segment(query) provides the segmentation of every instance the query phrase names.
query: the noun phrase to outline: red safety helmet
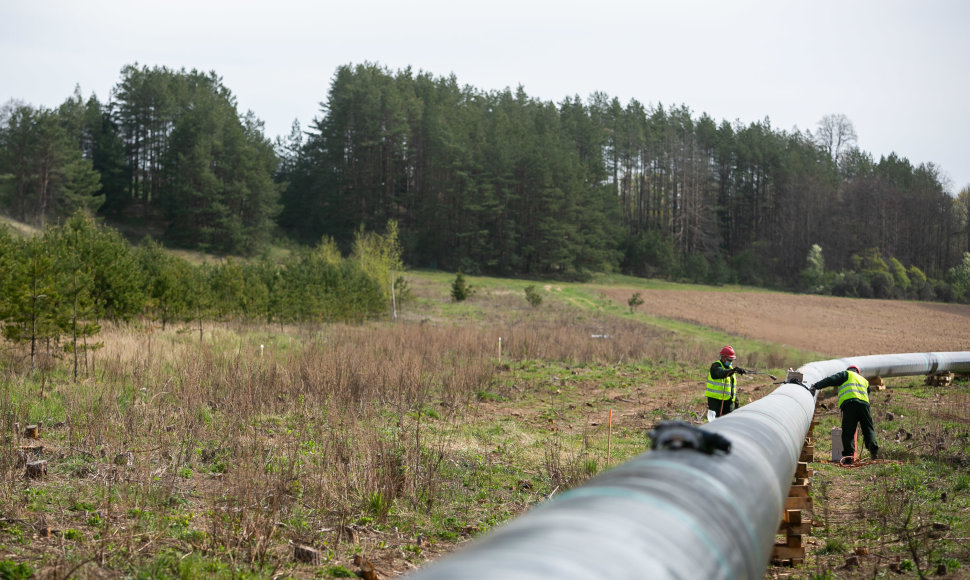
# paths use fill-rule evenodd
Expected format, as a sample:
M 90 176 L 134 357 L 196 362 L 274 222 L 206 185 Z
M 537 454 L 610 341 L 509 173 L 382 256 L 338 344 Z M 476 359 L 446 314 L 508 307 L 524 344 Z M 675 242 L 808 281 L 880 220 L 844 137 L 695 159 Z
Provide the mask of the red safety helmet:
M 723 357 L 727 357 L 733 360 L 736 356 L 734 349 L 730 346 L 724 346 L 719 353 Z
M 847 370 L 851 370 L 857 373 L 859 373 L 861 372 L 858 366 L 854 365 L 851 365 L 847 367 Z

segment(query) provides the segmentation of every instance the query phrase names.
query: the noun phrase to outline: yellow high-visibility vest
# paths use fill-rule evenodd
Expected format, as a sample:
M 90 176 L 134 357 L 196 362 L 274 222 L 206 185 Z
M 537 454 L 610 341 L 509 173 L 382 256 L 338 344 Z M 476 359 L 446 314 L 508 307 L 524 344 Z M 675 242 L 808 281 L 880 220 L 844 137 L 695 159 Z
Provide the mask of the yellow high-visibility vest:
M 838 405 L 841 406 L 846 401 L 852 399 L 858 399 L 869 404 L 868 389 L 869 383 L 863 376 L 851 370 L 847 370 L 848 378 L 838 389 Z
M 736 378 L 733 374 L 723 379 L 716 379 L 709 373 L 705 393 L 707 397 L 720 400 L 734 400 L 735 396 L 735 388 Z M 726 369 L 728 368 L 719 360 L 714 364 L 719 364 Z

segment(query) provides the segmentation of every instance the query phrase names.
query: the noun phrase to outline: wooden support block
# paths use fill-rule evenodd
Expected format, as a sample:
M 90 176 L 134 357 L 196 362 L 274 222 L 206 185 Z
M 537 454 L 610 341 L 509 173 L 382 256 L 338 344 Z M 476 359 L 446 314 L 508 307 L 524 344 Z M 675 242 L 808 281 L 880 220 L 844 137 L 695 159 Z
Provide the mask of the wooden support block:
M 926 376 L 925 383 L 926 385 L 935 386 L 950 386 L 954 374 L 950 372 L 943 372 L 941 373 L 932 374 Z
M 775 544 L 773 548 L 772 557 L 772 561 L 781 561 L 805 558 L 805 547 L 799 547 L 796 548 L 790 547 L 785 544 Z
M 778 533 L 788 536 L 793 536 L 795 535 L 802 536 L 811 534 L 812 528 L 812 521 L 806 521 L 808 522 L 803 522 L 795 526 L 783 523 L 779 526 Z
M 807 444 L 802 448 L 799 460 L 799 462 L 814 462 L 814 445 Z
M 795 478 L 800 479 L 810 478 L 812 474 L 811 470 L 808 466 L 808 462 L 798 462 L 796 467 Z
M 811 510 L 813 505 L 812 497 L 788 497 L 786 500 L 785 509 L 806 509 Z
M 802 535 L 788 535 L 787 538 L 787 544 L 786 544 L 788 548 L 800 548 L 804 549 L 802 545 Z
M 779 528 L 778 533 L 788 536 L 799 535 L 806 535 L 811 533 L 811 521 L 804 521 L 802 518 L 802 511 L 797 509 L 786 510 Z
M 809 497 L 809 489 L 807 485 L 794 485 L 789 488 L 789 497 L 802 497 L 806 498 Z

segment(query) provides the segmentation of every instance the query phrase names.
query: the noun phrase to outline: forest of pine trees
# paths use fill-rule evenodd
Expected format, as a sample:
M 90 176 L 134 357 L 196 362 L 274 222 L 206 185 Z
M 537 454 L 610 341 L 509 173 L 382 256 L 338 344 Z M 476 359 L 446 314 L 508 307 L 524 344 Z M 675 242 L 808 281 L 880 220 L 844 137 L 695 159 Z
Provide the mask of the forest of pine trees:
M 127 65 L 107 101 L 84 99 L 79 88 L 56 110 L 10 101 L 0 111 L 0 212 L 38 226 L 63 223 L 80 210 L 128 234 L 149 235 L 153 243 L 242 257 L 262 256 L 274 240 L 314 248 L 325 243 L 347 256 L 361 232 L 384 234 L 395 223 L 405 265 L 466 273 L 584 279 L 593 273 L 612 271 L 708 283 L 735 283 L 854 296 L 970 301 L 970 189 L 952 196 L 934 164 L 914 165 L 898 153 L 877 159 L 856 147 L 852 122 L 837 113 L 823 118 L 814 131 L 779 131 L 766 119 L 749 125 L 719 121 L 681 106 L 646 105 L 601 94 L 566 97 L 556 104 L 531 98 L 521 88 L 486 91 L 459 84 L 456 78 L 366 64 L 341 66 L 335 73 L 319 114 L 305 130 L 295 123 L 291 135 L 270 142 L 254 112 L 239 113 L 234 96 L 215 73 Z

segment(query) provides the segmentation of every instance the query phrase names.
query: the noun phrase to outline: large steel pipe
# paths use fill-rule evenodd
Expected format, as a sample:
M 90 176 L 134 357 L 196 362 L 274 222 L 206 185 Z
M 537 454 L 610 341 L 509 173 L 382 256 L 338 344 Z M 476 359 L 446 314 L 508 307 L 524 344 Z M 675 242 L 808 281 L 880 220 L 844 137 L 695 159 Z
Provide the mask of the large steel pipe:
M 805 386 L 856 363 L 864 375 L 889 377 L 951 371 L 970 372 L 970 351 L 852 357 L 811 363 L 798 369 L 805 384 L 785 383 L 769 395 L 696 429 L 706 436 L 727 438 L 731 450 L 708 453 L 687 446 L 651 450 L 538 507 L 476 540 L 466 548 L 433 563 L 409 576 L 420 580 L 489 579 L 637 579 L 650 578 L 761 579 L 769 561 L 787 495 L 814 412 L 814 398 Z

